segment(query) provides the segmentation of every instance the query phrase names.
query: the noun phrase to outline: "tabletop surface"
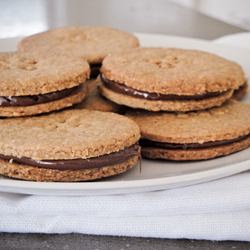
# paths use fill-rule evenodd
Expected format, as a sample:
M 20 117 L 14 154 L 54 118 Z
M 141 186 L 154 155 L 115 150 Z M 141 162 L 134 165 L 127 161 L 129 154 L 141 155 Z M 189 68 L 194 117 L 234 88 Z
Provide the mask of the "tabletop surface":
M 245 31 L 243 29 L 224 23 L 196 12 L 190 9 L 181 7 L 164 0 L 153 1 L 149 0 L 139 0 L 135 1 L 131 0 L 126 1 L 114 0 L 107 0 L 103 1 L 95 0 L 78 2 L 78 4 L 84 4 L 86 8 L 80 8 L 72 1 L 65 1 L 70 6 L 63 6 L 67 11 L 63 16 L 58 14 L 59 10 L 62 6 L 51 5 L 48 15 L 48 27 L 77 24 L 78 25 L 105 25 L 112 26 L 129 31 L 169 34 L 207 39 L 213 39 L 227 34 Z M 221 242 L 182 240 L 152 239 L 146 238 L 114 237 L 73 234 L 59 235 L 31 234 L 20 234 L 0 233 L 0 250 L 4 249 L 23 249 L 27 250 L 36 249 L 68 249 L 115 250 L 154 249 L 172 249 L 177 250 L 181 249 L 190 250 L 207 249 L 211 250 L 216 249 L 220 250 L 229 249 L 238 249 L 242 250 L 250 248 L 250 244 L 245 242 L 231 242 L 233 241 Z M 98 15 L 98 13 L 105 8 L 105 14 Z M 105 6 L 102 5 L 105 1 Z M 96 13 L 93 18 L 93 13 Z M 58 1 L 52 1 L 58 3 Z M 112 7 L 116 5 L 116 8 Z

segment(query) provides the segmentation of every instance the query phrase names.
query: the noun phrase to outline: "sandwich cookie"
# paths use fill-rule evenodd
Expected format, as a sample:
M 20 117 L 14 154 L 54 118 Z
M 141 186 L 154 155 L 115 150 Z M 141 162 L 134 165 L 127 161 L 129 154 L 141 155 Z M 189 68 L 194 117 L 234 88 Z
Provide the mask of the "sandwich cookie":
M 0 117 L 6 117 L 23 116 L 32 115 L 50 112 L 55 110 L 59 110 L 73 105 L 82 101 L 86 94 L 87 90 L 84 83 L 89 75 L 89 66 L 87 62 L 79 58 L 72 58 L 67 56 L 59 55 L 55 56 L 51 54 L 44 57 L 27 53 L 17 52 L 11 52 L 9 53 L 0 53 L 0 73 L 1 77 L 0 82 L 1 86 L 0 91 Z
M 51 51 L 55 52 L 56 51 L 60 53 L 67 53 L 71 56 L 82 57 L 87 60 L 91 68 L 91 78 L 95 78 L 99 73 L 99 69 L 104 58 L 107 54 L 115 53 L 132 48 L 139 47 L 139 40 L 133 35 L 129 33 L 115 29 L 106 27 L 92 27 L 84 26 L 82 27 L 67 27 L 50 30 L 49 31 L 37 34 L 24 38 L 18 45 L 19 50 L 24 51 L 31 51 L 35 53 L 40 53 L 45 54 Z
M 142 136 L 140 143 L 142 147 L 142 156 L 146 158 L 157 159 L 162 159 L 179 161 L 200 160 L 204 160 L 226 155 L 248 148 L 250 145 L 250 105 L 244 104 L 234 101 L 230 101 L 221 107 L 210 109 L 212 110 L 186 113 L 166 113 L 134 112 L 129 113 L 128 116 L 137 122 L 141 130 Z
M 53 113 L 46 116 L 38 116 L 31 118 L 24 118 L 4 119 L 0 120 L 0 174 L 9 177 L 26 180 L 41 181 L 80 181 L 93 180 L 114 175 L 125 172 L 135 166 L 140 158 L 140 149 L 138 142 L 140 135 L 139 129 L 136 123 L 126 117 L 117 114 L 104 112 L 85 110 L 68 110 L 61 112 Z
M 227 100 L 232 97 L 234 91 L 247 82 L 242 68 L 236 63 L 232 62 L 220 57 L 206 52 L 171 48 L 141 48 L 132 50 L 130 52 L 107 56 L 104 60 L 101 70 L 101 77 L 103 84 L 101 88 L 102 95 L 114 102 L 134 108 L 138 108 L 153 111 L 185 111 L 202 110 L 221 105 Z
M 124 113 L 125 111 L 125 107 L 112 102 L 101 95 L 100 94 L 98 90 L 100 85 L 101 84 L 99 79 L 94 79 L 96 80 L 88 80 L 86 84 L 88 85 L 88 94 L 86 98 L 81 103 L 76 105 L 75 108 L 80 109 L 84 109 L 97 110 L 105 112 Z

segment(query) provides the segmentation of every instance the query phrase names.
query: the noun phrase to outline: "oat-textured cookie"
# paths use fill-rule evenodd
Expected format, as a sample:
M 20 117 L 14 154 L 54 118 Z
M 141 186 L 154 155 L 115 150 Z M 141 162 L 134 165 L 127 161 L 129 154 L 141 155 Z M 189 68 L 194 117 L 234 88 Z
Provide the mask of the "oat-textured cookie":
M 242 150 L 250 146 L 250 105 L 244 104 L 234 101 L 230 101 L 220 107 L 211 109 L 211 110 L 177 114 L 173 113 L 154 113 L 138 111 L 132 111 L 127 115 L 137 122 L 141 130 L 142 136 L 141 142 L 142 150 L 142 155 L 147 158 L 155 158 L 173 160 L 195 160 L 208 159 L 225 155 Z
M 71 55 L 69 56 L 81 57 L 85 58 L 90 64 L 93 70 L 91 75 L 93 78 L 97 76 L 102 61 L 104 57 L 110 54 L 120 52 L 132 48 L 139 47 L 139 40 L 133 35 L 129 33 L 108 27 L 96 27 L 84 26 L 82 27 L 70 27 L 58 28 L 24 38 L 18 45 L 19 50 L 24 51 L 30 51 L 43 54 L 52 51 Z
M 80 58 L 73 58 L 68 56 L 58 55 L 52 53 L 45 56 L 39 56 L 31 53 L 15 52 L 11 52 L 9 53 L 0 53 L 0 73 L 1 77 L 0 82 L 1 86 L 0 93 L 0 116 L 22 116 L 43 113 L 64 108 L 80 102 L 83 100 L 86 94 L 86 88 L 84 84 L 85 80 L 89 77 L 90 71 L 88 63 Z
M 101 70 L 101 77 L 103 84 L 101 88 L 103 95 L 114 102 L 134 108 L 140 108 L 153 111 L 186 111 L 207 109 L 212 107 L 219 106 L 231 97 L 234 91 L 244 84 L 246 80 L 243 70 L 237 63 L 230 61 L 216 55 L 205 52 L 194 50 L 188 50 L 172 48 L 140 48 L 109 56 L 104 59 Z
M 126 117 L 121 116 L 117 114 L 83 109 L 84 110 L 71 110 L 50 114 L 46 116 L 38 116 L 31 118 L 22 118 L 4 119 L 0 120 L 0 174 L 11 177 L 29 180 L 44 181 L 69 181 L 92 180 L 121 173 L 135 166 L 140 157 L 140 148 L 138 144 L 140 134 L 138 125 L 133 121 Z
M 88 88 L 88 96 L 82 102 L 75 106 L 75 108 L 80 109 L 84 109 L 97 110 L 105 112 L 107 112 L 124 113 L 125 109 L 125 107 L 112 102 L 101 95 L 98 90 L 101 84 L 99 79 L 94 79 L 96 80 L 88 80 L 86 84 L 87 84 Z

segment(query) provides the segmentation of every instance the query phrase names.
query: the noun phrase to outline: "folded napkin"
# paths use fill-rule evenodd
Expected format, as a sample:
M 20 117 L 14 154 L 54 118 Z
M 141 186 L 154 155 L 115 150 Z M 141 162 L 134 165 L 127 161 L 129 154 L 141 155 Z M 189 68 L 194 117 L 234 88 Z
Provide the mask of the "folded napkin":
M 0 231 L 8 232 L 72 233 L 71 232 L 102 235 L 115 235 L 149 237 L 176 238 L 204 239 L 215 240 L 239 240 L 250 241 L 250 172 L 211 182 L 183 188 L 138 194 L 105 196 L 86 196 L 64 197 L 38 196 L 11 194 L 0 194 Z
M 54 197 L 24 195 L 0 193 L 0 232 L 8 232 L 71 233 L 71 232 L 88 234 L 107 235 L 135 236 L 146 237 L 179 238 L 218 240 L 237 240 L 250 241 L 250 173 L 247 172 L 227 178 L 197 185 L 176 189 L 137 194 L 124 195 L 96 196 Z

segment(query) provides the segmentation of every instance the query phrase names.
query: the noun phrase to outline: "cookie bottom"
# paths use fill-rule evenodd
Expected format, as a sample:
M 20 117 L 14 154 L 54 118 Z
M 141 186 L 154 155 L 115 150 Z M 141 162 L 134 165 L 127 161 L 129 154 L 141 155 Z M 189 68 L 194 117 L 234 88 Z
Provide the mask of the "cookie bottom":
M 247 138 L 238 142 L 233 143 L 221 146 L 205 148 L 201 149 L 191 149 L 187 150 L 173 149 L 167 149 L 152 147 L 142 147 L 142 157 L 150 159 L 161 159 L 179 161 L 205 160 L 214 158 L 231 154 L 245 149 L 249 147 L 250 147 L 250 137 L 247 137 Z
M 137 98 L 122 94 L 113 91 L 109 89 L 102 85 L 100 89 L 101 94 L 110 100 L 118 104 L 127 106 L 129 107 L 143 109 L 153 111 L 178 111 L 183 112 L 199 110 L 207 109 L 212 107 L 221 106 L 225 102 L 233 96 L 233 90 L 230 90 L 218 96 L 205 99 L 201 100 L 168 101 L 164 100 L 162 101 L 158 100 L 156 101 Z
M 0 107 L 0 117 L 13 117 L 28 116 L 38 114 L 46 113 L 66 108 L 78 103 L 80 103 L 85 97 L 87 93 L 86 87 L 83 87 L 82 91 L 76 93 L 64 98 L 46 103 L 43 103 L 35 105 L 27 106 L 7 107 Z
M 0 173 L 1 175 L 17 179 L 33 181 L 48 182 L 70 182 L 85 181 L 94 180 L 115 175 L 125 172 L 134 167 L 137 163 L 140 157 L 138 153 L 138 155 L 132 157 L 125 161 L 125 162 L 110 166 L 106 166 L 101 168 L 96 168 L 77 170 L 62 170 L 48 169 L 13 163 L 9 163 L 8 161 L 0 160 Z

